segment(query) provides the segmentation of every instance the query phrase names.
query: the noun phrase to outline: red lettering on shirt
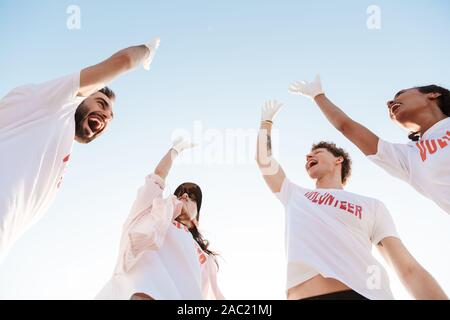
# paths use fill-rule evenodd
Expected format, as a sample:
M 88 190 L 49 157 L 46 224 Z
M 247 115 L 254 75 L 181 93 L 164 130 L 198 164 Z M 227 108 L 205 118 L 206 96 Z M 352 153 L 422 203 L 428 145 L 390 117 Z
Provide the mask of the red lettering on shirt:
M 324 201 L 328 198 L 328 194 L 324 194 L 326 195 L 321 195 L 319 198 L 318 204 L 320 205 L 324 203 Z
M 350 203 L 349 202 L 347 210 L 348 212 L 353 214 L 354 212 L 354 205 Z
M 439 139 L 435 139 L 423 140 L 416 143 L 416 147 L 419 149 L 419 153 L 422 160 L 424 162 L 428 159 L 428 154 L 432 155 L 448 146 L 448 142 L 444 140 L 450 141 L 450 131 L 447 131 L 445 136 Z
M 201 265 L 205 263 L 207 259 L 206 255 L 203 251 L 198 245 L 199 244 L 195 244 L 197 245 L 197 251 L 199 262 Z
M 363 218 L 362 217 L 362 210 L 363 210 L 361 206 L 356 206 L 356 210 L 355 215 L 358 216 L 359 219 Z
M 443 148 L 447 146 L 447 142 L 444 141 L 440 139 L 437 140 L 440 147 L 441 148 Z
M 64 165 L 63 172 L 59 179 L 57 183 L 57 188 L 58 190 L 61 186 L 64 174 L 65 174 L 67 162 L 70 160 L 70 154 L 69 154 L 65 156 L 62 161 L 63 161 Z
M 347 212 L 360 219 L 362 219 L 362 214 L 363 210 L 362 206 L 357 205 L 346 201 L 342 201 L 337 199 L 332 195 L 328 193 L 322 194 L 319 192 L 308 192 L 303 195 L 314 204 L 321 205 L 331 206 Z
M 180 223 L 181 222 L 175 221 L 173 221 L 172 224 L 176 227 L 181 230 L 182 229 L 187 232 L 189 232 L 189 230 L 185 225 Z
M 319 193 L 315 192 L 312 200 L 313 203 L 317 203 L 317 200 L 318 194 Z

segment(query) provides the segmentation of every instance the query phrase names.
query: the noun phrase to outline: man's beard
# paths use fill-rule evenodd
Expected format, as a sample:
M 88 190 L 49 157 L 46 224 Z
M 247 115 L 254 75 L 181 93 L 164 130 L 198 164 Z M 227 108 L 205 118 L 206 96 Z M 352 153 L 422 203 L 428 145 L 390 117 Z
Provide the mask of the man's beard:
M 89 112 L 88 108 L 83 101 L 78 107 L 75 114 L 75 124 L 76 126 L 75 131 L 75 135 L 80 143 L 84 143 L 86 144 L 92 141 L 95 137 L 95 135 L 92 137 L 88 137 L 88 136 L 85 129 L 84 129 L 82 124 L 83 122 L 89 114 Z

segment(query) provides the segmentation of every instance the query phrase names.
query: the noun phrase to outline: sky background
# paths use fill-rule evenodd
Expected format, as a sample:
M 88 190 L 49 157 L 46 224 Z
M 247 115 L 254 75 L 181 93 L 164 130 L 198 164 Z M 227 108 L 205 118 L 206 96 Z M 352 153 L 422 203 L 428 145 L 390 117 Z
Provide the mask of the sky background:
M 349 151 L 353 159 L 353 175 L 346 190 L 382 200 L 390 210 L 403 241 L 417 259 L 450 294 L 450 221 L 449 216 L 406 184 L 390 176 L 373 164 L 331 126 L 311 101 L 288 93 L 288 85 L 295 80 L 312 79 L 319 71 L 326 94 L 350 115 L 389 141 L 407 143 L 407 133 L 390 122 L 385 102 L 402 88 L 435 83 L 448 88 L 450 69 L 449 55 L 450 5 L 447 1 L 173 1 L 0 1 L 0 97 L 20 84 L 44 81 L 70 73 L 96 63 L 127 46 L 144 43 L 156 36 L 161 36 L 161 45 L 148 73 L 140 68 L 121 77 L 110 85 L 116 93 L 115 120 L 105 135 L 89 145 L 75 145 L 59 195 L 46 216 L 18 241 L 0 267 L 0 299 L 92 299 L 109 279 L 115 266 L 122 225 L 145 175 L 151 172 L 170 146 L 173 133 L 178 130 L 193 132 L 196 125 L 202 128 L 194 138 L 204 146 L 181 155 L 169 176 L 167 192 L 173 192 L 180 182 L 195 181 L 202 187 L 204 193 L 200 225 L 213 250 L 221 253 L 219 284 L 227 299 L 285 299 L 284 215 L 282 206 L 265 185 L 253 158 L 261 104 L 268 99 L 277 99 L 286 103 L 274 122 L 279 136 L 274 142 L 278 159 L 291 180 L 306 187 L 315 186 L 304 171 L 305 155 L 314 141 L 331 140 Z M 66 27 L 68 5 L 78 5 L 81 11 L 81 30 L 71 30 Z M 369 30 L 366 24 L 370 4 L 381 8 L 381 30 Z M 398 300 L 411 298 L 389 268 L 393 293 Z M 243 144 L 232 137 L 240 132 Z

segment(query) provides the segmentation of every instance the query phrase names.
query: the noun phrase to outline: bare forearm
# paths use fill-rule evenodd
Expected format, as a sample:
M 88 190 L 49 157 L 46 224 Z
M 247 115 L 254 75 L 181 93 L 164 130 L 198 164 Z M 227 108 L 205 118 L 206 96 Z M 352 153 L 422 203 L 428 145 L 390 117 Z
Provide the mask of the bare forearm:
M 408 275 L 403 278 L 402 281 L 407 289 L 414 298 L 420 300 L 448 300 L 447 296 L 434 278 L 423 268 L 420 268 L 416 271 L 412 272 Z
M 271 138 L 272 124 L 268 122 L 261 122 L 260 128 L 258 133 L 257 146 L 257 153 L 256 158 L 257 162 L 260 167 L 265 167 L 270 166 L 270 162 L 272 154 L 272 140 Z
M 128 70 L 136 67 L 140 65 L 143 61 L 150 53 L 149 49 L 144 45 L 137 45 L 139 46 L 134 46 L 126 48 L 118 52 L 111 57 L 113 57 L 116 55 L 125 55 L 127 58 L 127 62 L 128 62 L 126 66 Z
M 338 107 L 327 98 L 323 93 L 313 98 L 330 123 L 353 143 L 366 155 L 372 155 L 377 153 L 378 142 L 379 140 L 378 136 L 364 126 L 352 119 Z
M 83 96 L 87 96 L 95 92 L 113 80 L 120 75 L 137 66 L 148 56 L 150 52 L 146 46 L 141 45 L 139 46 L 135 46 L 120 50 L 107 59 L 95 65 L 89 67 L 82 70 L 80 76 L 80 87 L 79 94 Z
M 162 179 L 166 179 L 171 169 L 173 164 L 173 160 L 177 157 L 177 153 L 174 149 L 170 149 L 166 154 L 160 161 L 156 168 L 155 167 L 154 173 L 161 177 Z
M 346 122 L 351 120 L 345 113 L 325 96 L 325 94 L 320 94 L 314 98 L 314 100 L 321 110 L 326 117 L 333 126 L 340 131 L 342 131 L 344 127 Z
M 260 128 L 258 135 L 257 148 L 257 152 L 256 159 L 261 172 L 266 183 L 273 192 L 279 192 L 281 188 L 283 182 L 285 178 L 285 174 L 283 170 L 276 160 L 272 156 L 272 139 L 271 135 L 272 131 L 272 124 L 268 122 L 262 122 Z

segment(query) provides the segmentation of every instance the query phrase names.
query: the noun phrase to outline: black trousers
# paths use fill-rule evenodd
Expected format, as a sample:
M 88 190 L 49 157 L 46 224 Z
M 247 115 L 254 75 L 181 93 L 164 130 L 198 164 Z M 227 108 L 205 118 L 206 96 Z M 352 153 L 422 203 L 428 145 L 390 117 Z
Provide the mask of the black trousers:
M 369 300 L 367 298 L 352 290 L 345 290 L 347 291 L 336 292 L 317 296 L 309 297 L 310 298 L 300 299 L 301 300 Z

